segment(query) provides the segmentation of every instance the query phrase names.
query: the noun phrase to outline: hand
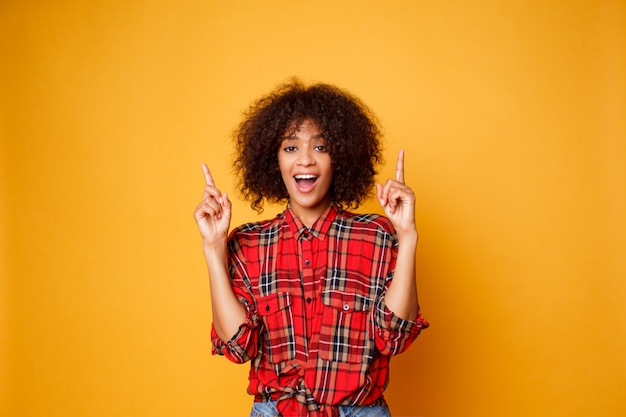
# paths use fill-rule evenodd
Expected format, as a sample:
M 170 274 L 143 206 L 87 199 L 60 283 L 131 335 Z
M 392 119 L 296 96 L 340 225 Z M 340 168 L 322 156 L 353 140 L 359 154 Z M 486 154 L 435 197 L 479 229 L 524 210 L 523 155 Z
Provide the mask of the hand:
M 404 183 L 404 150 L 400 150 L 397 161 L 396 168 L 396 177 L 395 181 L 390 179 L 386 181 L 385 185 L 377 184 L 377 190 L 376 195 L 386 215 L 391 221 L 398 234 L 416 233 L 415 218 L 415 196 L 411 188 Z
M 226 241 L 230 225 L 231 215 L 231 203 L 226 194 L 217 189 L 208 167 L 203 162 L 202 167 L 205 179 L 206 185 L 204 189 L 203 199 L 194 212 L 194 217 L 197 223 L 198 228 L 206 244 L 210 245 L 221 240 Z

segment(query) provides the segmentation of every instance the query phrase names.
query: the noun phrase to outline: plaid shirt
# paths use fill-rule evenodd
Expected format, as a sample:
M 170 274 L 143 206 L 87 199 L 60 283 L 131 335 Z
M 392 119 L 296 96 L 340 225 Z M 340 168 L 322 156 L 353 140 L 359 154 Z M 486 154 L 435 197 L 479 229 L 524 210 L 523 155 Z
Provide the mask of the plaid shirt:
M 230 341 L 222 341 L 212 329 L 213 353 L 223 355 L 235 363 L 251 362 L 248 392 L 256 397 L 257 401 L 276 400 L 278 409 L 284 417 L 307 416 L 338 417 L 337 405 L 365 405 L 384 401 L 382 395 L 387 384 L 390 357 L 405 350 L 428 323 L 420 317 L 413 321 L 404 320 L 394 315 L 385 305 L 385 294 L 394 272 L 398 244 L 394 229 L 387 218 L 375 214 L 359 215 L 339 210 L 332 204 L 310 229 L 305 227 L 289 208 L 274 219 L 240 226 L 231 233 L 229 240 L 230 268 L 234 291 L 247 311 L 247 319 Z

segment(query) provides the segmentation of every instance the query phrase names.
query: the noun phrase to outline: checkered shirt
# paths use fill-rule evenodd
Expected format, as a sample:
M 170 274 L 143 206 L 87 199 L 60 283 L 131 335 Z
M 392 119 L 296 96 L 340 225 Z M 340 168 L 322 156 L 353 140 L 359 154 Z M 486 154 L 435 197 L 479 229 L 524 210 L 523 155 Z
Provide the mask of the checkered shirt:
M 247 318 L 230 341 L 222 341 L 212 328 L 213 353 L 223 355 L 235 363 L 251 362 L 248 391 L 258 401 L 275 400 L 282 416 L 338 417 L 337 405 L 365 405 L 384 401 L 383 392 L 387 384 L 390 357 L 405 350 L 428 323 L 419 316 L 414 321 L 402 320 L 385 306 L 385 294 L 393 276 L 398 244 L 394 230 L 388 218 L 374 214 L 358 215 L 331 206 L 310 229 L 305 227 L 289 208 L 274 219 L 242 225 L 231 232 L 229 240 L 230 272 L 235 293 L 247 311 Z

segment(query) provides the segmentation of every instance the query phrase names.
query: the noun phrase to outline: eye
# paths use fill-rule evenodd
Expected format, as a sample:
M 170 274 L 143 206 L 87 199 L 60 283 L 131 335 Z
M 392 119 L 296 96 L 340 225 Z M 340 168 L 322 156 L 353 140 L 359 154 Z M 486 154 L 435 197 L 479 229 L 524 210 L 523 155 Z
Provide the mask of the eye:
M 328 152 L 328 149 L 326 145 L 316 145 L 314 149 L 319 152 Z
M 283 147 L 283 151 L 288 152 L 294 152 L 298 149 L 294 146 L 290 145 Z

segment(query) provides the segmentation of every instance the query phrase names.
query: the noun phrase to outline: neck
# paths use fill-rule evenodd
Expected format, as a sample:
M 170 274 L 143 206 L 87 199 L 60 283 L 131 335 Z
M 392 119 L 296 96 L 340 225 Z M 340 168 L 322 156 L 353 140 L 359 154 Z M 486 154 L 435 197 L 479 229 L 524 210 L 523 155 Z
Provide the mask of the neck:
M 292 207 L 291 208 L 296 217 L 309 229 L 322 215 L 331 205 L 330 201 L 328 204 L 319 206 L 315 208 L 300 209 Z

